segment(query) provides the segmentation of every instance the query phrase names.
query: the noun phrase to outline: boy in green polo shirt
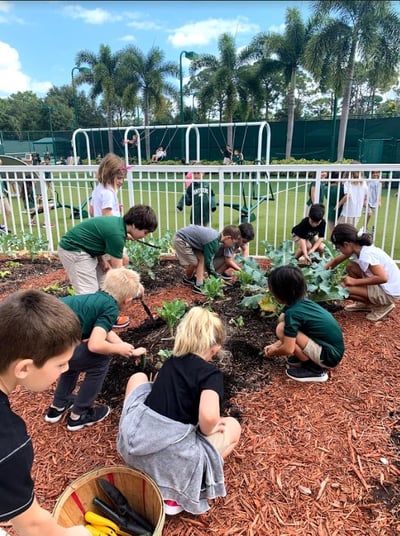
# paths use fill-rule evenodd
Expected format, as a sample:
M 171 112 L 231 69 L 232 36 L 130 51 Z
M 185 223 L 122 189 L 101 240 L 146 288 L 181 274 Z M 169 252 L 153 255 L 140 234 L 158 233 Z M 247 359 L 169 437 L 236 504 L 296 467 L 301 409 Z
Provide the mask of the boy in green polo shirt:
M 137 297 L 143 294 L 143 289 L 138 272 L 123 267 L 107 270 L 101 290 L 91 294 L 69 296 L 60 299 L 78 316 L 82 330 L 82 342 L 77 346 L 69 363 L 69 369 L 61 375 L 56 388 L 53 401 L 45 416 L 45 421 L 49 423 L 55 423 L 59 421 L 67 410 L 72 409 L 67 421 L 67 430 L 76 431 L 101 421 L 109 415 L 110 409 L 108 405 L 92 406 L 101 390 L 105 378 L 107 374 L 112 355 L 116 354 L 126 357 L 138 358 L 147 351 L 142 347 L 136 348 L 131 344 L 123 341 L 112 329 L 120 310 L 124 310 Z M 77 394 L 73 395 L 80 373 L 86 373 Z
M 203 285 L 204 273 L 206 270 L 208 274 L 217 277 L 221 277 L 215 270 L 213 262 L 215 255 L 221 244 L 226 248 L 232 248 L 234 244 L 240 236 L 240 231 L 238 227 L 233 225 L 229 225 L 224 228 L 221 233 L 211 228 L 198 225 L 190 225 L 180 229 L 175 234 L 173 242 L 176 255 L 181 266 L 185 267 L 185 275 L 182 283 L 193 286 L 193 292 L 200 294 L 202 293 L 201 286 Z

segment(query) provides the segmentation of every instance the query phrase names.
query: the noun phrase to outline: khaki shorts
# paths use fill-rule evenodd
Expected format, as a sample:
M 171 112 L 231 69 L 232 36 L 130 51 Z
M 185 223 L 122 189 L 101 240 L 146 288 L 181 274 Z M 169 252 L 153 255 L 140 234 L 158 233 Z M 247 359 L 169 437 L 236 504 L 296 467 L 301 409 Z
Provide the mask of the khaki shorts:
M 385 306 L 394 303 L 400 299 L 400 296 L 392 296 L 388 294 L 383 290 L 381 286 L 377 285 L 367 285 L 368 298 L 371 304 L 379 306 Z
M 311 238 L 312 239 L 306 240 L 306 246 L 308 250 L 311 249 L 311 248 L 315 242 L 320 238 L 318 237 L 320 236 L 316 235 Z M 301 239 L 300 237 L 294 234 L 292 236 L 292 240 L 297 244 Z
M 313 361 L 315 363 L 323 367 L 325 367 L 325 365 L 321 362 L 321 358 L 322 346 L 321 346 L 311 339 L 309 338 L 307 343 L 303 350 L 304 354 L 306 354 L 309 359 Z
M 174 247 L 176 255 L 181 266 L 185 267 L 188 266 L 197 266 L 198 262 L 198 258 L 195 253 L 192 247 L 185 241 L 181 238 L 177 237 L 174 240 Z

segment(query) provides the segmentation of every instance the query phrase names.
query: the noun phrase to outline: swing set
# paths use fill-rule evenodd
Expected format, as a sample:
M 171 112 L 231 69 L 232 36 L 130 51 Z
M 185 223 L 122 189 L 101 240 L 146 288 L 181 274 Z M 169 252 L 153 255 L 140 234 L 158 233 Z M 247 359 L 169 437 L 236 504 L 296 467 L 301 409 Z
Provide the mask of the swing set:
M 221 145 L 213 131 L 217 128 L 222 135 L 222 140 L 226 142 L 223 128 L 232 129 L 233 133 L 232 145 L 234 146 L 234 139 L 237 127 L 245 127 L 240 153 L 243 154 L 248 127 L 258 127 L 257 152 L 254 164 L 261 166 L 263 161 L 267 166 L 270 161 L 271 130 L 269 124 L 265 121 L 250 123 L 245 122 L 233 123 L 227 123 L 153 126 L 129 126 L 124 128 L 123 141 L 126 166 L 130 167 L 129 148 L 132 136 L 136 138 L 137 160 L 138 166 L 142 166 L 141 139 L 148 139 L 155 131 L 163 128 L 164 132 L 158 145 L 162 145 L 167 150 L 180 129 L 184 138 L 184 161 L 186 165 L 192 160 L 201 162 L 200 133 L 200 128 L 207 128 L 211 134 L 217 146 L 222 153 Z M 249 172 L 235 171 L 239 176 L 241 201 L 237 203 L 231 202 L 223 202 L 222 205 L 239 212 L 241 222 L 254 221 L 256 217 L 254 213 L 263 202 L 275 199 L 269 180 L 269 172 L 255 170 Z M 74 131 L 71 142 L 75 161 L 77 161 L 76 142 L 76 137 L 82 133 L 85 137 L 89 166 L 92 162 L 88 133 L 106 131 L 122 131 L 121 127 L 103 127 L 94 129 L 78 129 Z M 190 159 L 190 135 L 193 130 L 195 135 L 195 158 Z M 170 129 L 174 129 L 173 133 L 165 147 L 163 143 Z M 265 193 L 261 194 L 261 187 L 265 187 Z M 263 144 L 264 129 L 266 134 L 266 139 Z M 262 153 L 264 145 L 264 159 Z

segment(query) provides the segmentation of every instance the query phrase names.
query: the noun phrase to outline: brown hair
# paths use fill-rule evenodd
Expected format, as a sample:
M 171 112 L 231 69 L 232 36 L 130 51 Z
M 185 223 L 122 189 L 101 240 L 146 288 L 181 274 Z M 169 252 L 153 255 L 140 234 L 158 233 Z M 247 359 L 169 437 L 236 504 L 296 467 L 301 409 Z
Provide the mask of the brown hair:
M 135 205 L 129 209 L 123 218 L 126 225 L 134 225 L 136 229 L 141 230 L 146 230 L 152 232 L 157 228 L 158 224 L 157 217 L 152 207 L 144 205 Z
M 74 312 L 57 298 L 42 291 L 36 290 L 23 290 L 10 295 L 0 303 L 0 373 L 6 371 L 10 364 L 20 359 L 27 358 L 32 359 L 36 367 L 41 368 L 48 360 L 65 352 L 72 346 L 76 346 L 81 338 L 81 327 L 78 319 Z
M 104 186 L 109 184 L 115 187 L 118 176 L 119 175 L 124 172 L 124 162 L 122 158 L 118 156 L 113 153 L 108 153 L 101 161 L 98 170 L 98 181 Z

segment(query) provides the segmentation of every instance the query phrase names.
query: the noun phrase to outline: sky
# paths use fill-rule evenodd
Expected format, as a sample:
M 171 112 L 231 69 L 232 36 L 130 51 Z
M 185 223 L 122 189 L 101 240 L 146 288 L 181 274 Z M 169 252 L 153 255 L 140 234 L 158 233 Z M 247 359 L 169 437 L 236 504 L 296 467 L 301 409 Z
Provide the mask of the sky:
M 0 1 L 0 99 L 18 92 L 31 91 L 42 99 L 52 86 L 71 85 L 71 77 L 77 53 L 84 50 L 97 54 L 102 44 L 109 45 L 113 54 L 129 45 L 137 46 L 145 55 L 153 47 L 158 47 L 165 52 L 165 61 L 174 61 L 179 64 L 180 52 L 185 51 L 218 55 L 217 40 L 222 33 L 229 33 L 235 36 L 235 42 L 238 49 L 249 44 L 252 38 L 259 32 L 283 32 L 287 7 L 298 7 L 304 21 L 310 16 L 310 2 L 304 0 L 290 1 L 255 1 L 251 0 L 211 1 L 193 0 L 171 1 L 52 1 Z M 188 75 L 189 60 L 182 56 L 182 66 L 184 78 Z

